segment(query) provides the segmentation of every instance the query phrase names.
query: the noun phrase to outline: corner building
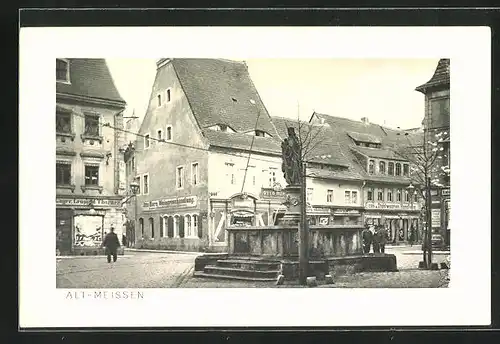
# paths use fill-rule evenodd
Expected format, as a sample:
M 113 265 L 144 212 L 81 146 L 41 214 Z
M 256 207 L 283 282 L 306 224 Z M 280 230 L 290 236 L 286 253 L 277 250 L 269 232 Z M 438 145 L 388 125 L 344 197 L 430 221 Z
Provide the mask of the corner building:
M 104 236 L 112 225 L 120 239 L 124 226 L 125 219 L 121 206 L 121 200 L 125 191 L 125 165 L 123 159 L 123 142 L 122 133 L 110 127 L 123 128 L 122 113 L 126 105 L 117 90 L 104 59 L 61 59 L 56 60 L 56 209 L 56 253 L 64 255 L 73 254 L 98 254 Z

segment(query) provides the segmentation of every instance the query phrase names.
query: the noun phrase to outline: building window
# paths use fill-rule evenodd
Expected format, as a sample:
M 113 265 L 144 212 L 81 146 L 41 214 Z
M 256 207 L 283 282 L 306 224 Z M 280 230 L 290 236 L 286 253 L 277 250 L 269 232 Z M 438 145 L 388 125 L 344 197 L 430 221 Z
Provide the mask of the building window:
M 88 165 L 86 166 L 85 167 L 85 185 L 98 185 L 99 183 L 99 166 L 92 165 Z
M 377 195 L 377 200 L 379 201 L 383 201 L 384 199 L 384 194 L 383 189 L 379 189 Z
M 192 185 L 198 185 L 198 163 L 192 163 L 191 168 L 191 181 Z
M 236 181 L 235 182 L 234 165 L 233 163 L 225 163 L 226 173 L 226 180 L 229 180 L 232 185 L 234 185 Z
M 327 203 L 332 203 L 333 201 L 333 190 L 329 189 L 328 191 L 327 189 Z
M 203 234 L 199 233 L 199 227 L 198 223 L 199 219 L 198 220 L 198 215 L 193 215 L 192 217 L 193 225 L 192 223 L 193 232 L 193 236 L 198 236 L 200 238 L 203 236 L 201 235 Z
M 396 163 L 395 175 L 398 176 L 402 175 L 401 174 L 401 165 L 400 163 Z
M 369 174 L 374 174 L 375 172 L 375 164 L 374 160 L 369 160 L 369 166 L 368 170 Z
M 274 187 L 274 186 L 276 182 L 276 170 L 272 168 L 270 168 L 269 175 L 269 185 L 267 185 L 271 188 Z
M 166 131 L 166 141 L 171 141 L 172 139 L 172 126 L 167 126 Z
M 177 167 L 176 172 L 176 185 L 178 189 L 183 188 L 184 184 L 184 167 L 180 166 L 181 167 Z
M 179 237 L 180 232 L 179 215 L 175 215 L 173 219 L 174 231 L 174 237 Z
M 57 111 L 56 114 L 56 132 L 59 133 L 71 133 L 71 113 L 69 112 L 61 111 Z
M 351 194 L 352 199 L 352 203 L 355 204 L 357 203 L 357 191 L 352 191 Z
M 61 59 L 56 59 L 56 81 L 65 82 L 69 82 L 69 62 L 65 60 Z
M 56 163 L 56 185 L 70 185 L 71 183 L 71 164 L 65 163 Z
M 307 203 L 311 203 L 312 202 L 313 192 L 313 188 L 307 188 L 306 197 L 306 201 Z
M 131 162 L 131 166 L 133 172 L 135 169 L 135 157 L 132 157 Z
M 167 100 L 165 101 L 170 102 L 171 100 L 171 89 L 167 89 L 166 94 L 166 98 Z
M 389 162 L 388 165 L 388 175 L 394 175 L 394 164 L 393 162 Z
M 153 218 L 149 218 L 149 224 L 151 232 L 151 238 L 154 238 L 155 237 L 154 226 L 154 220 Z
M 409 176 L 409 165 L 407 164 L 403 164 L 403 176 Z
M 141 236 L 144 237 L 144 222 L 143 218 L 140 218 L 139 221 L 139 227 L 141 231 Z
M 149 175 L 147 174 L 146 173 L 143 177 L 143 194 L 146 195 L 149 193 Z
M 135 180 L 138 186 L 137 193 L 138 195 L 141 194 L 141 177 L 139 176 L 135 178 Z
M 367 191 L 367 200 L 369 201 L 373 201 L 373 189 L 372 191 L 371 189 Z
M 386 165 L 384 161 L 380 161 L 379 164 L 379 170 L 380 174 L 385 174 L 386 172 Z
M 440 128 L 448 126 L 450 121 L 449 104 L 449 98 L 443 98 L 439 99 L 435 99 L 431 101 L 431 112 L 427 121 L 427 128 L 431 129 L 434 128 Z
M 387 195 L 387 200 L 388 202 L 392 202 L 393 200 L 393 195 L 392 190 L 388 190 Z
M 164 218 L 160 216 L 159 221 L 160 226 L 160 230 L 159 237 L 164 237 L 164 228 L 165 224 L 164 223 L 165 219 Z
M 397 202 L 401 202 L 401 190 L 398 189 L 396 193 L 396 200 Z
M 184 219 L 185 219 L 185 225 L 186 237 L 191 237 L 193 236 L 192 229 L 192 219 L 191 215 L 187 214 Z
M 148 149 L 150 146 L 150 135 L 148 134 L 147 133 L 144 137 L 144 145 L 145 149 Z
M 162 106 L 162 99 L 161 94 L 158 94 L 157 97 L 157 106 L 160 107 Z
M 351 195 L 350 191 L 345 191 L 345 202 L 346 204 L 350 204 L 351 202 Z
M 159 141 L 163 140 L 162 130 L 160 128 L 157 132 L 157 136 L 158 140 L 161 140 Z
M 99 136 L 99 115 L 89 114 L 85 114 L 85 120 L 84 118 L 85 123 L 85 127 L 84 132 L 85 135 L 94 136 Z

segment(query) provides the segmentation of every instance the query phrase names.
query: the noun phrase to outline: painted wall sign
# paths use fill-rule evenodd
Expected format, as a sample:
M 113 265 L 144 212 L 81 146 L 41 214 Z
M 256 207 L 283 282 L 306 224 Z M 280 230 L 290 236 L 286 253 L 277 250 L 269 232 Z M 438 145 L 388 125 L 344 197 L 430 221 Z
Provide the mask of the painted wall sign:
M 417 209 L 418 205 L 416 204 L 412 204 L 406 203 L 402 205 L 403 204 L 397 203 L 377 202 L 366 202 L 365 204 L 365 208 L 368 209 Z
M 319 224 L 322 225 L 328 225 L 329 219 L 328 217 L 320 217 L 319 220 Z
M 97 247 L 101 245 L 103 238 L 103 216 L 92 216 L 80 215 L 74 217 L 75 224 L 74 239 L 74 245 L 78 247 Z
M 182 197 L 166 199 L 157 200 L 149 201 L 143 203 L 143 208 L 151 210 L 152 209 L 171 207 L 195 207 L 197 204 L 197 196 L 189 196 L 187 197 Z
M 232 206 L 235 208 L 253 208 L 254 206 L 254 202 L 253 198 L 248 197 L 250 198 L 243 199 L 239 197 L 236 197 L 232 199 Z
M 441 225 L 441 210 L 439 209 L 431 209 L 431 223 L 432 227 L 440 227 Z
M 111 199 L 84 198 L 56 198 L 56 206 L 79 206 L 90 207 L 90 203 L 93 203 L 94 207 L 121 207 L 121 200 Z
M 281 190 L 277 189 L 276 190 L 272 188 L 262 188 L 261 191 L 260 197 L 264 199 L 284 199 L 286 196 L 285 192 Z
M 442 196 L 449 196 L 450 194 L 450 189 L 442 189 L 442 193 L 441 191 Z

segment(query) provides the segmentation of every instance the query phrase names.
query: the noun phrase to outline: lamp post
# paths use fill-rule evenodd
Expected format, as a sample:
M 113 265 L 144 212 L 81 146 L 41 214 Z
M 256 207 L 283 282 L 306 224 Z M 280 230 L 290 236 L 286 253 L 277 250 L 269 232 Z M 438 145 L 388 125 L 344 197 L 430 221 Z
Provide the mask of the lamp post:
M 134 225 L 133 242 L 135 245 L 135 236 L 137 228 L 137 194 L 139 189 L 139 185 L 135 180 L 130 183 L 130 188 L 133 195 L 135 199 L 134 202 Z

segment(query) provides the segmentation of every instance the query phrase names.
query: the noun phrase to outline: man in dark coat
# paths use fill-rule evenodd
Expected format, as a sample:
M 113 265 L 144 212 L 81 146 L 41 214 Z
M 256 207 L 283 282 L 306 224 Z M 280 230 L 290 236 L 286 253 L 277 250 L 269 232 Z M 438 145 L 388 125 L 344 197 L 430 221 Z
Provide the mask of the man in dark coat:
M 385 227 L 386 226 L 380 225 L 378 228 L 376 233 L 378 241 L 379 247 L 381 253 L 385 253 L 385 246 L 388 239 L 388 233 Z
M 103 241 L 102 246 L 105 247 L 105 252 L 107 256 L 107 262 L 111 264 L 111 256 L 113 256 L 113 262 L 117 262 L 117 250 L 120 246 L 120 242 L 115 232 L 114 234 L 114 227 L 110 227 L 110 233 L 106 234 L 106 235 Z
M 370 248 L 372 243 L 373 235 L 371 231 L 369 230 L 368 226 L 365 226 L 364 230 L 362 232 L 362 239 L 363 251 L 366 255 L 367 254 L 370 252 Z

